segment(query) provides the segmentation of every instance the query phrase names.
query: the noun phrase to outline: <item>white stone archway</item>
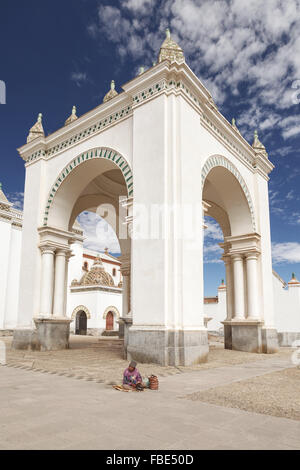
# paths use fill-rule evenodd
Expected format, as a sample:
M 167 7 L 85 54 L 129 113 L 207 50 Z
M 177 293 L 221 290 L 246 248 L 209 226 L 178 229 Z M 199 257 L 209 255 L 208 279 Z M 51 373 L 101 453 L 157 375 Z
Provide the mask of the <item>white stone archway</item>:
M 116 207 L 119 195 L 127 199 L 126 216 L 117 215 L 134 234 L 140 222 L 135 210 L 142 206 L 148 215 L 158 207 L 167 208 L 162 221 L 164 236 L 155 238 L 149 234 L 122 241 L 123 305 L 122 317 L 127 318 L 130 311 L 132 324 L 126 334 L 127 357 L 143 362 L 154 362 L 166 365 L 187 365 L 205 361 L 208 354 L 208 336 L 204 323 L 203 298 L 203 220 L 197 222 L 198 229 L 191 244 L 189 234 L 180 235 L 183 207 L 190 207 L 201 218 L 202 205 L 221 222 L 224 235 L 224 255 L 236 286 L 243 275 L 244 282 L 231 292 L 235 302 L 230 323 L 232 348 L 251 351 L 258 347 L 265 352 L 274 352 L 277 342 L 274 321 L 268 189 L 269 172 L 274 168 L 256 132 L 252 146 L 238 132 L 236 125 L 231 125 L 219 111 L 210 93 L 185 62 L 183 51 L 171 40 L 169 35 L 161 47 L 158 63 L 123 85 L 121 94 L 112 89 L 99 106 L 80 117 L 75 116 L 53 134 L 45 136 L 40 115 L 30 132 L 26 144 L 18 150 L 26 165 L 26 179 L 18 323 L 22 331 L 14 344 L 21 344 L 36 316 L 43 317 L 43 323 L 65 316 L 66 273 L 71 244 L 73 239 L 72 224 L 79 212 L 86 209 L 94 210 L 98 204 L 111 202 L 112 209 Z M 236 292 L 239 288 L 245 292 L 236 299 Z M 258 296 L 246 295 L 250 292 L 258 291 Z

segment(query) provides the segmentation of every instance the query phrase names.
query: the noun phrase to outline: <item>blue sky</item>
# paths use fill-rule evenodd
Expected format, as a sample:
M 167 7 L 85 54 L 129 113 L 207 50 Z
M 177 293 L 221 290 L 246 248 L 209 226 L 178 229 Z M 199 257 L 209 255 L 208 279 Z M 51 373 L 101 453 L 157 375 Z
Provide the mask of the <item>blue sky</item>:
M 208 0 L 127 0 L 119 1 L 73 0 L 16 1 L 2 0 L 0 8 L 0 80 L 5 81 L 7 89 L 6 105 L 0 104 L 0 153 L 1 163 L 0 180 L 9 199 L 20 207 L 24 184 L 24 165 L 15 148 L 24 143 L 29 129 L 34 123 L 39 112 L 43 112 L 43 125 L 47 135 L 63 125 L 74 103 L 80 115 L 101 103 L 104 95 L 108 90 L 111 78 L 115 80 L 117 88 L 135 76 L 140 66 L 149 67 L 156 58 L 166 27 L 170 27 L 172 35 L 183 47 L 187 63 L 210 90 L 220 110 L 229 121 L 234 116 L 241 133 L 251 144 L 254 129 L 258 129 L 260 139 L 265 145 L 275 169 L 271 174 L 270 189 L 271 224 L 274 268 L 285 280 L 289 280 L 292 270 L 300 275 L 300 149 L 300 0 L 281 1 L 277 0 L 222 0 L 218 1 Z M 218 226 L 209 220 L 209 228 L 206 238 L 205 265 L 206 295 L 214 295 L 216 286 L 224 275 L 224 267 L 219 261 L 220 254 L 217 243 L 221 241 Z M 87 214 L 81 219 L 92 239 L 93 223 Z

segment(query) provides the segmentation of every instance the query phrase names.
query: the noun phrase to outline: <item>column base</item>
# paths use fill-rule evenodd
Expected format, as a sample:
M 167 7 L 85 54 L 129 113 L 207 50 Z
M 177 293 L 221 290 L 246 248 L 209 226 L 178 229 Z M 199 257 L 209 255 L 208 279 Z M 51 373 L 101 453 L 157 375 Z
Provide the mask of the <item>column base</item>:
M 122 317 L 123 326 L 123 330 L 124 336 L 123 334 L 124 342 L 124 347 L 123 351 L 124 355 L 124 359 L 127 359 L 127 351 L 128 343 L 129 329 L 132 325 L 132 317 L 130 316 L 127 317 Z
M 34 320 L 36 327 L 37 331 L 37 335 L 40 346 L 40 351 L 48 351 L 55 350 L 68 349 L 69 347 L 70 324 L 72 320 L 64 318 L 36 318 Z
M 263 353 L 270 354 L 277 352 L 279 349 L 278 333 L 276 329 L 274 328 L 262 328 L 262 345 Z
M 258 353 L 274 353 L 278 351 L 278 341 L 276 329 L 266 328 L 263 327 L 263 322 L 259 321 L 246 321 L 248 320 L 238 321 L 233 320 L 231 321 L 226 321 L 222 322 L 224 326 L 224 336 L 225 348 L 240 351 Z
M 297 341 L 299 341 L 300 343 L 300 332 L 278 332 L 278 341 L 280 346 L 283 347 L 292 347 L 294 342 Z
M 13 335 L 13 339 L 12 343 L 11 348 L 17 350 L 31 350 L 33 351 L 40 350 L 40 344 L 38 339 L 37 332 L 35 329 L 31 328 L 19 328 L 14 330 Z
M 127 359 L 143 363 L 156 363 L 165 366 L 185 366 L 202 363 L 207 361 L 208 354 L 209 350 L 207 329 L 195 330 L 169 330 L 147 329 L 139 329 L 136 327 L 131 327 L 128 332 Z

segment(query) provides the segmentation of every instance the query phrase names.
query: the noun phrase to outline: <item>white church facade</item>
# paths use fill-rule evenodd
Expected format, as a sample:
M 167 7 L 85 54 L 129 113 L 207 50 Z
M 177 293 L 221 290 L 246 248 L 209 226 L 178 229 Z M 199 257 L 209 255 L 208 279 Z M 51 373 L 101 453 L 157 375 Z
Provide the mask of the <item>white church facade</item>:
M 113 83 L 102 104 L 77 119 L 75 108 L 63 127 L 48 136 L 44 134 L 41 114 L 30 131 L 25 145 L 18 149 L 25 163 L 26 171 L 19 299 L 16 328 L 14 332 L 14 347 L 31 346 L 34 336 L 41 348 L 51 349 L 67 347 L 70 324 L 66 309 L 68 265 L 75 237 L 72 225 L 83 210 L 97 211 L 100 206 L 116 224 L 115 230 L 120 244 L 123 282 L 122 297 L 122 319 L 126 325 L 125 344 L 128 357 L 141 362 L 155 362 L 165 365 L 186 365 L 206 361 L 208 353 L 208 332 L 205 321 L 203 283 L 203 246 L 204 214 L 213 217 L 219 224 L 224 234 L 223 257 L 226 268 L 226 318 L 224 322 L 225 348 L 264 353 L 274 353 L 278 347 L 273 294 L 268 188 L 269 175 L 273 168 L 265 148 L 255 132 L 252 146 L 243 138 L 234 122 L 230 124 L 219 111 L 209 92 L 185 62 L 183 50 L 172 40 L 169 30 L 161 47 L 157 63 L 122 86 L 122 92 L 118 94 Z

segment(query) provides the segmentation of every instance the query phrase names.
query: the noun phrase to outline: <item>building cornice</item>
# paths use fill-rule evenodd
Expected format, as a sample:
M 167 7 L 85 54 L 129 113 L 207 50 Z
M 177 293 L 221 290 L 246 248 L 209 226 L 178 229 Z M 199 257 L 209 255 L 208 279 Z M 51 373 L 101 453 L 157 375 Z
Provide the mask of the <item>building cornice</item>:
M 210 93 L 186 63 L 169 62 L 165 60 L 142 73 L 122 86 L 124 91 L 112 99 L 96 107 L 68 125 L 63 127 L 46 137 L 40 137 L 17 149 L 27 165 L 39 159 L 49 159 L 59 154 L 69 148 L 98 134 L 109 127 L 131 116 L 135 108 L 140 106 L 162 94 L 173 94 L 182 96 L 199 114 L 201 125 L 209 132 L 253 172 L 259 173 L 268 180 L 268 175 L 273 168 L 272 163 L 265 157 L 256 152 L 237 130 L 227 120 L 219 111 Z
M 67 126 L 64 126 L 46 137 L 40 137 L 17 149 L 23 160 L 28 164 L 41 158 L 48 159 L 55 156 L 78 143 L 86 140 L 121 121 L 128 118 L 132 113 L 131 101 L 125 93 L 122 93 L 111 100 L 98 106 L 92 110 L 84 114 Z

